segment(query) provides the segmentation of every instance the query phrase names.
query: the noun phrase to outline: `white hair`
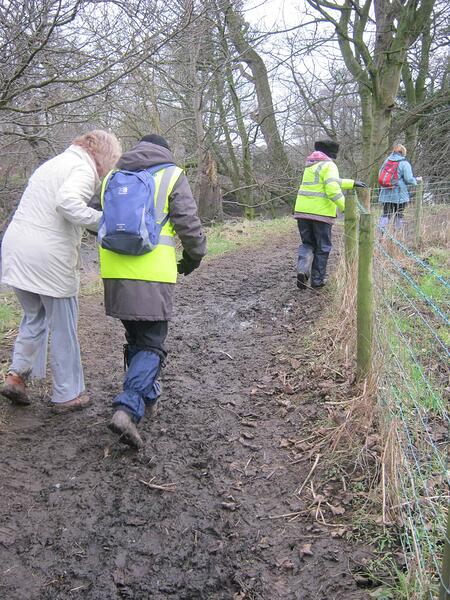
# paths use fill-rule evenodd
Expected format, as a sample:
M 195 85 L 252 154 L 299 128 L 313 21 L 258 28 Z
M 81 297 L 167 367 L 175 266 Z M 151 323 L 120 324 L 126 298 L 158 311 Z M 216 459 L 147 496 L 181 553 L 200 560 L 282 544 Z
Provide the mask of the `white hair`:
M 99 178 L 102 179 L 115 165 L 122 153 L 121 144 L 114 134 L 109 133 L 103 130 L 93 130 L 74 139 L 72 144 L 79 146 L 85 150 L 91 157 L 94 160 Z

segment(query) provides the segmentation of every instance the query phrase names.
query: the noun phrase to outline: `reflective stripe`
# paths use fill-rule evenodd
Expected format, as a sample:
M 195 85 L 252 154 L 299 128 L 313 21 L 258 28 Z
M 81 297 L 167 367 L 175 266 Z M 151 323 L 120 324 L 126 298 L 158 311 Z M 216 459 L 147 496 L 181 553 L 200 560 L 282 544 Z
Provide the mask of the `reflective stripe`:
M 345 197 L 344 196 L 341 192 L 339 193 L 329 199 L 335 202 L 340 199 Z
M 325 183 L 323 184 L 328 184 L 334 182 L 339 183 L 337 184 L 342 185 L 342 179 L 340 178 L 329 178 L 323 182 Z
M 161 223 L 164 219 L 166 215 L 164 208 L 166 204 L 168 191 L 171 181 L 173 175 L 178 168 L 174 166 L 172 167 L 168 167 L 164 169 L 161 181 L 159 187 L 155 204 L 155 212 L 156 222 Z
M 167 235 L 160 235 L 158 242 L 158 244 L 174 247 L 176 247 L 176 241 L 175 237 Z
M 317 167 L 315 171 L 314 178 L 314 182 L 313 180 L 312 185 L 316 185 L 320 183 L 320 173 L 323 168 L 326 164 L 326 162 L 320 162 L 315 166 Z
M 315 168 L 314 173 L 314 180 L 312 181 L 303 181 L 302 183 L 302 187 L 307 186 L 315 186 L 319 184 L 320 182 L 320 173 L 322 169 L 326 166 L 327 162 L 320 162 L 315 165 L 311 165 L 306 168 L 311 168 L 311 167 Z
M 310 191 L 305 191 L 299 190 L 298 195 L 299 196 L 314 197 L 327 198 L 327 197 L 326 193 Z
M 319 164 L 318 162 L 318 167 L 316 171 L 316 177 L 318 183 L 319 181 L 319 176 L 321 171 L 326 164 L 326 162 L 320 162 Z

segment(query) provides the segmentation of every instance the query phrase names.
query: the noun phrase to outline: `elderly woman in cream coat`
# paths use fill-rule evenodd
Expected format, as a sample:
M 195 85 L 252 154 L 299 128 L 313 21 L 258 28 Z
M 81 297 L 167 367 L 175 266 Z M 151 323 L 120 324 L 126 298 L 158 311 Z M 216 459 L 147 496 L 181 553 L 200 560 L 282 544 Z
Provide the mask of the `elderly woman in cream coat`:
M 15 344 L 11 366 L 0 393 L 16 404 L 30 404 L 26 386 L 29 376 L 41 378 L 45 376 L 48 338 L 50 334 L 50 360 L 53 384 L 52 401 L 56 410 L 60 412 L 84 408 L 90 404 L 90 397 L 86 394 L 77 333 L 79 275 L 81 238 L 84 226 L 96 231 L 102 213 L 86 206 L 98 188 L 101 179 L 115 164 L 121 153 L 120 145 L 115 136 L 104 131 L 95 130 L 75 139 L 67 150 L 41 165 L 32 175 L 13 218 L 4 236 L 2 246 L 2 281 L 12 287 L 23 309 L 24 313 Z

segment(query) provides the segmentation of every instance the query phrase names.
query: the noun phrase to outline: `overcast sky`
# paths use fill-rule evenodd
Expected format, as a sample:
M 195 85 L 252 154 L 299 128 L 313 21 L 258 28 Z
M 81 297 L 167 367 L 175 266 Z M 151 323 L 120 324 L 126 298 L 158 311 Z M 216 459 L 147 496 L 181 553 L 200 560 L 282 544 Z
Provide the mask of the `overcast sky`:
M 246 16 L 253 25 L 259 22 L 263 25 L 265 29 L 270 30 L 275 26 L 283 28 L 286 24 L 287 28 L 298 22 L 298 18 L 299 10 L 302 4 L 300 0 L 249 0 L 245 3 L 247 7 Z

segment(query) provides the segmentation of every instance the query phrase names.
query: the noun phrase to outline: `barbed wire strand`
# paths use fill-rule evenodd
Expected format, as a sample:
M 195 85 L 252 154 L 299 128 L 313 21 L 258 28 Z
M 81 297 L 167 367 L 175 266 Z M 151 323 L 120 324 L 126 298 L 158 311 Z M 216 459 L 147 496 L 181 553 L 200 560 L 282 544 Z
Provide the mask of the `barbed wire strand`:
M 435 544 L 432 543 L 426 525 L 427 519 L 421 507 L 421 499 L 424 495 L 418 496 L 415 478 L 409 466 L 407 457 L 401 462 L 405 467 L 412 491 L 411 495 L 406 489 L 400 472 L 399 479 L 402 490 L 402 496 L 408 498 L 412 495 L 414 500 L 414 504 L 424 531 L 429 550 L 429 554 L 434 565 L 437 575 L 441 578 L 439 567 L 436 557 Z M 410 433 L 410 427 L 405 416 L 402 405 L 403 399 L 399 395 L 396 389 L 391 389 L 396 400 L 397 413 L 390 412 L 393 417 L 400 415 L 408 446 L 419 474 L 423 482 L 425 493 L 430 495 L 426 482 L 429 475 L 423 472 L 423 466 L 420 462 L 417 456 L 413 440 Z M 418 532 L 414 525 L 415 520 L 410 501 L 405 504 L 409 519 L 409 528 L 414 541 L 414 546 L 419 559 L 421 563 L 422 570 L 425 570 L 426 562 L 420 546 L 417 542 Z M 436 518 L 435 524 L 443 517 L 425 494 L 425 499 L 428 500 L 427 505 L 431 510 Z M 399 448 L 403 448 L 403 440 L 400 439 L 398 430 L 396 430 L 396 437 Z M 407 537 L 407 543 L 411 552 L 413 551 L 411 544 Z M 396 358 L 396 351 L 391 347 L 393 357 Z M 440 530 L 444 531 L 445 527 L 443 522 Z M 446 468 L 445 465 L 442 465 L 444 476 Z M 405 551 L 405 545 L 402 540 L 402 546 Z M 404 380 L 408 385 L 408 379 Z M 440 457 L 440 451 L 436 454 Z M 424 537 L 419 534 L 419 538 Z
M 398 247 L 418 264 L 422 267 L 434 277 L 443 285 L 450 290 L 450 282 L 445 279 L 434 270 L 431 266 L 426 263 L 409 248 L 394 236 L 387 230 L 383 230 L 384 235 L 386 235 Z
M 418 361 L 415 353 L 409 342 L 401 329 L 398 325 L 395 313 L 383 297 L 382 302 L 384 299 L 384 304 L 390 313 L 394 317 L 393 321 L 397 334 L 404 344 L 406 349 L 411 357 L 415 365 L 419 368 L 419 372 L 423 381 L 429 390 L 434 399 L 438 401 L 438 404 L 440 407 L 441 403 L 435 395 L 435 391 L 423 371 L 422 365 Z M 444 418 L 450 421 L 450 418 L 444 410 Z
M 450 325 L 450 321 L 448 318 L 441 310 L 423 291 L 420 287 L 406 271 L 398 261 L 397 261 L 386 251 L 378 240 L 376 240 L 376 246 L 394 266 L 399 273 L 405 278 L 424 300 L 433 310 L 437 316 L 438 316 L 448 325 Z
M 420 309 L 408 295 L 399 283 L 389 271 L 390 270 L 385 270 L 382 275 L 387 275 L 390 280 L 396 287 L 412 308 L 417 316 L 421 319 L 432 335 L 447 355 L 450 357 L 450 349 L 445 343 L 439 336 L 439 334 L 436 330 L 423 315 Z

